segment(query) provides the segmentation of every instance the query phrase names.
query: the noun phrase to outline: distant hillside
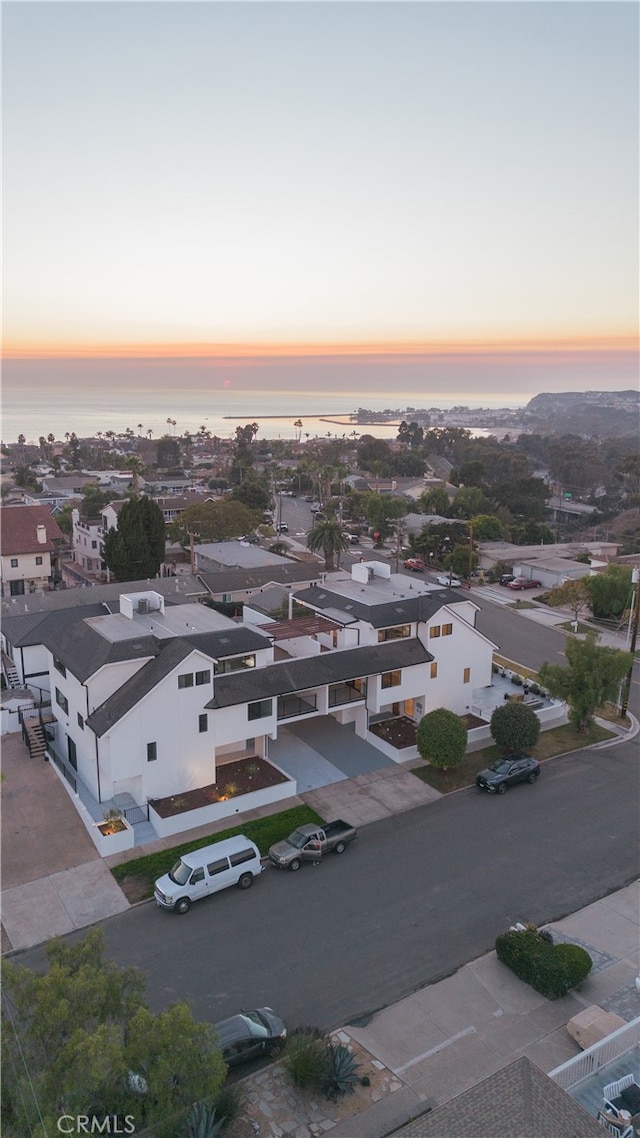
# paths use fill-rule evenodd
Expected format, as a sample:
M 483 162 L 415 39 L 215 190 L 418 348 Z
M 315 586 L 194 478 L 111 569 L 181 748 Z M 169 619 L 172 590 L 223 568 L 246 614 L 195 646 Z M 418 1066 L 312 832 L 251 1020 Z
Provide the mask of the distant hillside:
M 633 389 L 613 392 L 594 391 L 576 392 L 541 393 L 532 398 L 522 412 L 522 417 L 529 427 L 540 433 L 555 434 L 575 434 L 591 436 L 610 437 L 634 433 L 638 425 L 636 418 L 640 409 L 640 392 Z

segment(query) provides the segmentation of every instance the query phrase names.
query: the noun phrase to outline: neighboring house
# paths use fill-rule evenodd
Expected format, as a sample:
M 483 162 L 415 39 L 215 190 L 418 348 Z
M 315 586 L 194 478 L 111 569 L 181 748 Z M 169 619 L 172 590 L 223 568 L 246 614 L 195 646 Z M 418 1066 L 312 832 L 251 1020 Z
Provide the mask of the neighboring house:
M 44 640 L 57 636 L 62 628 L 75 623 L 87 616 L 94 616 L 118 610 L 120 596 L 123 590 L 140 591 L 149 587 L 145 581 L 125 585 L 118 583 L 99 585 L 89 588 L 74 588 L 14 598 L 2 602 L 2 668 L 8 688 L 15 683 L 32 691 L 38 700 L 45 693 L 50 693 L 49 664 Z M 204 585 L 191 576 L 182 576 L 179 580 L 154 580 L 154 589 L 164 596 L 166 605 L 190 604 L 206 595 L 207 591 Z M 13 682 L 9 682 L 9 672 L 14 674 Z
M 590 565 L 567 558 L 557 557 L 550 557 L 527 561 L 514 561 L 513 571 L 515 575 L 531 579 L 539 580 L 542 586 L 549 589 L 558 587 L 570 579 L 575 580 L 592 575 L 592 569 Z
M 74 474 L 67 476 L 46 476 L 42 481 L 43 491 L 63 501 L 82 496 L 84 488 L 88 485 L 97 485 L 98 480 L 94 475 Z
M 439 515 L 408 513 L 403 520 L 404 531 L 409 534 L 420 535 L 425 527 L 445 525 L 453 525 L 460 524 L 460 518 L 447 518 Z
M 100 802 L 128 792 L 138 804 L 214 783 L 219 762 L 269 755 L 269 744 L 288 723 L 331 715 L 341 724 L 353 724 L 357 734 L 376 745 L 376 736 L 369 732 L 369 724 L 402 712 L 418 721 L 424 712 L 443 705 L 462 715 L 470 708 L 473 686 L 490 685 L 493 644 L 472 626 L 478 606 L 451 591 L 390 575 L 387 564 L 354 565 L 351 578 L 301 590 L 294 598 L 310 610 L 309 618 L 243 625 L 197 603 L 172 609 L 155 587 L 120 594 L 119 611 L 94 613 L 38 630 L 46 652 L 56 729 L 56 750 Z
M 298 562 L 286 561 L 285 564 L 262 565 L 249 569 L 223 568 L 214 572 L 201 571 L 198 578 L 205 584 L 213 599 L 226 603 L 244 602 L 276 586 L 280 586 L 289 592 L 296 587 L 318 583 L 328 576 L 319 562 Z
M 219 501 L 220 497 L 210 494 L 191 492 L 189 494 L 166 496 L 152 496 L 152 500 L 162 511 L 165 522 L 168 525 L 178 518 L 189 507 L 209 502 Z
M 601 1125 L 584 1108 L 525 1056 L 521 1056 L 453 1098 L 394 1131 L 396 1138 L 451 1138 L 454 1134 L 473 1138 L 541 1138 L 598 1138 L 605 1133 Z
M 17 597 L 29 593 L 52 588 L 59 571 L 59 545 L 65 538 L 47 506 L 14 506 L 1 508 L 0 543 L 0 575 L 2 596 Z
M 503 541 L 479 542 L 476 546 L 479 556 L 479 567 L 486 570 L 491 568 L 499 563 L 511 565 L 552 558 L 574 558 L 581 554 L 587 554 L 593 558 L 608 562 L 615 559 L 620 543 L 603 541 L 568 542 L 564 543 L 520 546 Z
M 234 539 L 226 541 L 205 543 L 194 545 L 195 568 L 197 572 L 209 573 L 218 569 L 247 569 L 252 570 L 257 568 L 282 566 L 290 564 L 288 558 L 270 552 L 250 543 Z
M 106 569 L 103 559 L 103 540 L 105 531 L 102 517 L 87 517 L 81 516 L 79 509 L 75 508 L 72 512 L 72 537 L 74 562 L 83 569 L 91 573 L 98 574 Z

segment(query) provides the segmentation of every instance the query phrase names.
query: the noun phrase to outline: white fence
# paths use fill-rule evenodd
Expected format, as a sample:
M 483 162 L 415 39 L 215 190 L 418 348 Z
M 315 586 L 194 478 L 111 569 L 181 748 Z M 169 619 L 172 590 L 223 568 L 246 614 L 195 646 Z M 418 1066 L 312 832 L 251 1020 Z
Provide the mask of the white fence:
M 566 1091 L 591 1076 L 626 1052 L 631 1050 L 640 1044 L 640 1018 L 639 1016 L 577 1056 L 549 1072 L 549 1076 Z

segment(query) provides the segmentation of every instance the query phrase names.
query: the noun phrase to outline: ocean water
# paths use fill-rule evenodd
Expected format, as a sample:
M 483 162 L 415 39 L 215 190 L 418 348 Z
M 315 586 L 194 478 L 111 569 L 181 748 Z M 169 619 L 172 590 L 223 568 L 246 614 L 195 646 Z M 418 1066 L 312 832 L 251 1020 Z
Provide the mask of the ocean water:
M 431 398 L 420 402 L 414 393 L 394 392 L 390 394 L 299 392 L 210 391 L 185 385 L 169 390 L 139 383 L 122 386 L 95 382 L 79 385 L 2 382 L 2 441 L 15 442 L 22 433 L 30 443 L 52 432 L 56 439 L 64 439 L 67 433 L 75 432 L 81 438 L 111 431 L 121 435 L 129 428 L 137 435 L 152 435 L 196 433 L 202 425 L 216 437 L 227 438 L 234 435 L 236 426 L 249 422 L 259 423 L 258 438 L 294 439 L 300 430 L 293 425 L 297 419 L 302 421 L 301 438 L 350 436 L 354 430 L 383 438 L 396 437 L 397 425 L 359 425 L 349 417 L 359 407 L 378 410 L 455 405 L 455 399 L 435 404 Z M 476 405 L 489 405 L 477 399 Z

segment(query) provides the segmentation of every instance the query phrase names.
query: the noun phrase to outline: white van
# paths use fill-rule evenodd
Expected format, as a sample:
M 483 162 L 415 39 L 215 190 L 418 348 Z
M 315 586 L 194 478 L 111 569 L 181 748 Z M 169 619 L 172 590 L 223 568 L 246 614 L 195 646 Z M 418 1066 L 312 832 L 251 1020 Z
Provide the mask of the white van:
M 259 875 L 264 869 L 257 846 L 244 836 L 238 835 L 185 854 L 179 859 L 170 871 L 155 882 L 154 893 L 157 904 L 161 907 L 182 914 L 188 911 L 192 902 L 236 884 L 244 890 L 253 884 L 253 877 Z

